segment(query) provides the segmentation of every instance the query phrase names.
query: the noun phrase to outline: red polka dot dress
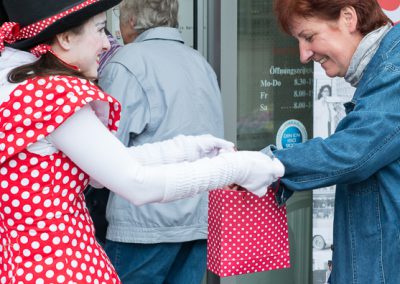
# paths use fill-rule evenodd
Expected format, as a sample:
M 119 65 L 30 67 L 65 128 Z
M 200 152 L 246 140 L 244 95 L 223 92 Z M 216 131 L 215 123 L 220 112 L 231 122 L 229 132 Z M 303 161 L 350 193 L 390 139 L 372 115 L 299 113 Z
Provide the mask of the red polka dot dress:
M 48 135 L 83 106 L 92 101 L 103 101 L 108 111 L 108 128 L 116 132 L 120 109 L 119 103 L 111 97 L 103 93 L 94 85 L 86 80 L 63 76 L 52 76 L 30 79 L 20 84 L 0 105 L 0 283 L 121 283 L 115 271 L 104 251 L 95 239 L 93 224 L 85 204 L 83 192 L 90 178 L 76 165 L 60 151 L 44 156 L 27 151 L 27 147 Z

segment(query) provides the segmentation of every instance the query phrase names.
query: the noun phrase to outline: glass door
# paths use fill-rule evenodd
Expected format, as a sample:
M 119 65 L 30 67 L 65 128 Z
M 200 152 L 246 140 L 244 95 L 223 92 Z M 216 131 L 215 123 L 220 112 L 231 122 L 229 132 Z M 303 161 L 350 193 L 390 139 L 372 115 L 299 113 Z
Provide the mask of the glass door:
M 295 40 L 279 31 L 273 13 L 273 0 L 220 0 L 218 1 L 209 1 L 209 15 L 214 23 L 209 25 L 209 56 L 219 74 L 224 107 L 225 136 L 228 140 L 235 141 L 240 150 L 259 150 L 271 143 L 281 148 L 291 147 L 296 143 L 301 143 L 312 137 L 313 107 L 313 64 L 304 65 L 300 64 L 297 44 Z M 291 268 L 232 277 L 220 278 L 209 273 L 207 283 L 238 284 L 278 283 L 283 284 L 308 284 L 312 282 L 312 238 L 312 192 L 295 193 L 289 201 L 287 206 L 289 229 Z

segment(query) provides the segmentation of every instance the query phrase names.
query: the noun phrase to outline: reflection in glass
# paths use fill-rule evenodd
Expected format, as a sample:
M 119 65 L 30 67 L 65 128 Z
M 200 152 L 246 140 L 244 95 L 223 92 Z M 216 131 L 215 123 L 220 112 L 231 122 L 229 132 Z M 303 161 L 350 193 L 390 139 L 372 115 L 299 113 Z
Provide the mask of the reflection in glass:
M 306 65 L 300 64 L 297 43 L 294 39 L 281 33 L 278 28 L 273 14 L 272 0 L 238 0 L 238 103 L 238 149 L 247 149 L 258 150 L 262 148 L 268 143 L 276 144 L 276 134 L 278 129 L 286 120 L 293 119 L 299 120 L 307 129 L 308 137 L 312 137 L 312 102 L 313 68 L 311 63 Z
M 273 14 L 273 0 L 238 0 L 238 60 L 237 73 L 238 103 L 237 140 L 238 148 L 245 150 L 259 150 L 270 144 L 277 144 L 277 132 L 284 123 L 292 120 L 299 121 L 304 127 L 308 137 L 313 137 L 313 68 L 312 63 L 306 65 L 300 64 L 297 42 L 292 38 L 280 32 Z M 308 192 L 296 193 L 289 201 L 287 206 L 291 252 L 291 268 L 246 275 L 235 277 L 235 284 L 254 283 L 305 284 L 311 283 L 312 209 L 312 193 Z M 232 283 L 227 278 L 226 283 Z

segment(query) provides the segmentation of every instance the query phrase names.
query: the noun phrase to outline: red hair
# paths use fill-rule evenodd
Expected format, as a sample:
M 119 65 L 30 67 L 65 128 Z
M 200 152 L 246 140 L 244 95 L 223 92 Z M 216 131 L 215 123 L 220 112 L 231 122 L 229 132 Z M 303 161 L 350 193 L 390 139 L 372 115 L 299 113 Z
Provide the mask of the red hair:
M 336 20 L 340 17 L 340 13 L 343 8 L 350 6 L 354 8 L 357 14 L 358 20 L 357 28 L 363 36 L 374 30 L 389 23 L 393 24 L 391 20 L 384 13 L 376 0 L 275 0 L 275 12 L 280 26 L 286 33 L 290 34 L 291 26 L 293 17 L 297 16 L 305 18 L 311 17 L 315 17 L 326 20 Z

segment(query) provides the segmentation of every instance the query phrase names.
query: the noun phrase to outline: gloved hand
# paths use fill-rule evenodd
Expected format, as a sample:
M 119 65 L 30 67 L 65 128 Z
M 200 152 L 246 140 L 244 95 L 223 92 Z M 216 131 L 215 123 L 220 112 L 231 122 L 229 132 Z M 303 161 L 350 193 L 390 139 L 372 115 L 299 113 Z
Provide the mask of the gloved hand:
M 218 155 L 219 151 L 229 152 L 233 151 L 234 144 L 231 142 L 206 134 L 207 135 L 191 136 L 179 135 L 171 139 L 159 142 L 146 144 L 129 148 L 129 152 L 133 158 L 143 165 L 154 165 L 174 163 L 186 161 L 190 162 L 205 157 L 213 157 Z
M 229 141 L 215 137 L 209 134 L 193 136 L 187 136 L 179 135 L 173 139 L 183 146 L 188 157 L 188 161 L 193 161 L 205 157 L 211 158 L 218 155 L 220 151 L 227 152 L 234 152 L 234 144 Z
M 239 152 L 227 153 L 222 154 L 218 157 L 222 157 L 235 165 L 236 169 L 235 183 L 243 187 L 260 197 L 266 194 L 268 186 L 284 175 L 284 165 L 276 158 L 271 159 L 270 157 L 260 152 L 252 151 L 237 151 Z

